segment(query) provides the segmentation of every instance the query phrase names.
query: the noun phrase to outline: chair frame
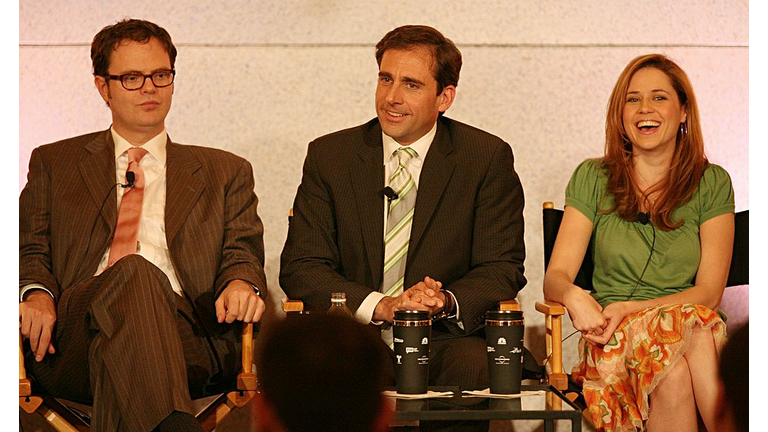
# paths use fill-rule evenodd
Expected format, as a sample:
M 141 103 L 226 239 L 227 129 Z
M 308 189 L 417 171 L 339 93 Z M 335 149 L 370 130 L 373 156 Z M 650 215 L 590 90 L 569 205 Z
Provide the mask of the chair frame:
M 236 380 L 236 389 L 220 395 L 203 410 L 196 417 L 206 432 L 211 432 L 236 408 L 242 407 L 254 397 L 257 389 L 257 377 L 253 370 L 253 323 L 244 323 L 242 333 L 242 345 L 241 368 Z M 90 426 L 81 418 L 73 413 L 70 409 L 53 397 L 33 395 L 31 382 L 27 376 L 25 367 L 21 333 L 19 333 L 19 407 L 29 414 L 38 413 L 56 430 L 62 432 L 90 431 Z

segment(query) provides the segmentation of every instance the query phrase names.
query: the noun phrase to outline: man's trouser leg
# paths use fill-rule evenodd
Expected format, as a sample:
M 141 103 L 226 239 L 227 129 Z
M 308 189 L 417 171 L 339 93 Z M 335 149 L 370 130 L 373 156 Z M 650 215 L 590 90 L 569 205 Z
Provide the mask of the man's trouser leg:
M 173 292 L 166 276 L 156 267 L 138 255 L 129 255 L 98 276 L 68 289 L 58 306 L 57 336 L 54 343 L 58 353 L 46 356 L 42 363 L 32 365 L 33 375 L 47 393 L 87 403 L 92 398 L 94 409 L 92 423 L 94 430 L 149 431 L 174 410 L 193 414 L 188 385 L 188 368 L 195 371 L 195 381 L 214 373 L 214 356 L 206 340 L 188 320 L 192 314 L 179 309 L 187 301 Z

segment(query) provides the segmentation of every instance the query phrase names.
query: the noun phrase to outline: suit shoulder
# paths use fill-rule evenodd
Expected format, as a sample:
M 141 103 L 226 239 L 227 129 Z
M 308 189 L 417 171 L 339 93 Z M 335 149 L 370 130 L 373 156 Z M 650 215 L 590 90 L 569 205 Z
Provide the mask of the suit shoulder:
M 61 151 L 71 151 L 75 148 L 81 148 L 98 138 L 102 138 L 100 135 L 106 136 L 107 131 L 98 131 L 64 139 L 51 143 L 43 144 L 33 150 L 45 153 L 53 153 Z
M 498 157 L 499 154 L 512 154 L 512 150 L 511 146 L 499 137 L 476 127 L 447 118 L 442 118 L 442 123 L 445 127 L 457 156 L 462 159 L 466 158 L 472 160 L 489 162 Z
M 473 147 L 479 146 L 485 146 L 494 147 L 503 144 L 508 145 L 504 140 L 497 136 L 481 129 L 449 118 L 444 117 L 440 120 L 446 127 L 448 132 L 455 143 L 461 143 L 466 142 L 471 143 Z
M 348 146 L 350 142 L 360 142 L 363 140 L 370 123 L 366 123 L 366 124 L 355 126 L 330 133 L 319 137 L 313 140 L 310 144 L 311 147 L 321 147 Z

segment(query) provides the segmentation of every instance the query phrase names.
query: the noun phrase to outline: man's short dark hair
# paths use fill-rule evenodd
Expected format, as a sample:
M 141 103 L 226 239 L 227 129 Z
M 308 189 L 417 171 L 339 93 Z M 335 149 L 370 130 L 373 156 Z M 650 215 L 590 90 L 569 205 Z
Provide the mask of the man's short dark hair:
M 264 397 L 289 432 L 317 431 L 370 431 L 374 427 L 382 409 L 385 380 L 385 363 L 388 359 L 385 346 L 380 339 L 380 333 L 347 317 L 319 313 L 285 318 L 266 330 L 257 355 L 257 366 L 259 385 Z
M 162 45 L 169 56 L 172 70 L 174 68 L 177 51 L 168 32 L 161 27 L 149 21 L 134 19 L 126 19 L 111 25 L 107 26 L 94 36 L 91 46 L 91 56 L 93 67 L 93 75 L 98 76 L 107 76 L 109 68 L 111 55 L 120 43 L 126 40 L 143 43 L 147 43 L 151 38 L 155 38 Z
M 432 27 L 420 25 L 406 25 L 394 29 L 389 32 L 377 43 L 375 56 L 380 67 L 385 52 L 390 49 L 401 50 L 409 50 L 421 47 L 427 48 L 432 54 L 434 60 L 433 75 L 438 85 L 438 96 L 447 85 L 457 86 L 459 79 L 462 62 L 462 55 L 454 43 Z

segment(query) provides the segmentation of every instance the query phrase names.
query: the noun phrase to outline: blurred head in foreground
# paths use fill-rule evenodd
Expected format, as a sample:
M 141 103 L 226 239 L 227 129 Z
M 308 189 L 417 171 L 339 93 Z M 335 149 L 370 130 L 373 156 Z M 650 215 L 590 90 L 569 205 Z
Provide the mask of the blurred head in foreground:
M 256 399 L 257 429 L 261 431 L 283 431 L 290 432 L 313 431 L 387 431 L 391 411 L 382 394 L 385 382 L 384 373 L 386 355 L 381 352 L 384 347 L 377 332 L 349 318 L 325 314 L 310 314 L 291 317 L 277 323 L 263 335 L 264 339 L 257 355 L 257 369 L 260 391 Z

